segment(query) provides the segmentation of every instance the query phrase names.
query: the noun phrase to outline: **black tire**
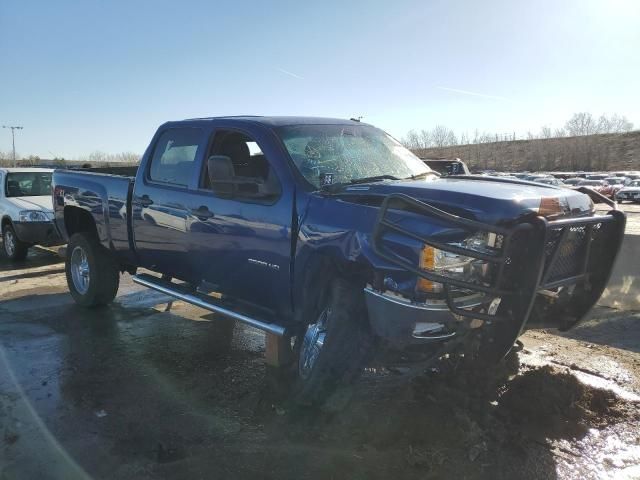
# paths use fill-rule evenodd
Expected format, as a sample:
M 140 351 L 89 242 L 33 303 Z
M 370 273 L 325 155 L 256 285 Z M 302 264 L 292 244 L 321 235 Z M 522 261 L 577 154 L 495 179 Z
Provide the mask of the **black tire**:
M 84 307 L 95 307 L 108 304 L 115 298 L 119 285 L 119 274 L 118 265 L 114 261 L 109 251 L 102 246 L 94 236 L 88 233 L 76 233 L 70 238 L 66 252 L 65 271 L 69 290 L 76 303 Z M 74 253 L 79 256 L 84 253 L 88 267 L 88 273 L 86 277 L 85 288 L 81 288 L 79 281 L 74 279 L 75 260 Z
M 516 343 L 518 336 L 517 331 L 520 327 L 509 325 L 504 325 L 502 329 L 493 325 L 489 327 L 484 327 L 487 331 L 481 332 L 469 345 L 470 349 L 465 352 L 465 359 L 481 369 L 490 368 L 500 363 L 509 353 Z
M 521 330 L 521 325 L 513 320 L 502 322 L 494 322 L 490 325 L 484 325 L 478 329 L 470 331 L 464 350 L 465 358 L 465 364 L 474 368 L 482 370 L 494 368 L 506 358 L 516 344 L 519 337 L 523 332 Z M 495 315 L 508 315 L 508 306 L 503 301 Z M 532 317 L 537 316 L 538 312 L 534 309 L 531 313 Z
M 294 349 L 295 357 L 296 379 L 293 391 L 293 402 L 305 405 L 322 405 L 338 386 L 350 384 L 358 378 L 368 359 L 373 345 L 373 337 L 368 326 L 363 289 L 357 285 L 339 277 L 329 284 L 328 292 L 318 304 L 315 319 L 320 319 L 324 314 L 324 342 L 311 368 L 303 368 L 304 358 L 303 358 L 305 330 L 296 340 Z
M 3 250 L 6 257 L 12 261 L 21 261 L 26 258 L 30 244 L 20 241 L 13 227 L 10 223 L 6 223 L 2 228 L 3 240 Z

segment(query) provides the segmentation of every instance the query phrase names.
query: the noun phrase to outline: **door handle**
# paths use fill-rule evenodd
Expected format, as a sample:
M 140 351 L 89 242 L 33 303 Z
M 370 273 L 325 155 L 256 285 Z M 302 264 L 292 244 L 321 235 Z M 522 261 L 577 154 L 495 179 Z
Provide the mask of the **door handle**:
M 153 204 L 153 200 L 150 199 L 148 195 L 145 194 L 144 196 L 138 197 L 135 198 L 136 203 L 137 203 L 143 207 L 147 207 Z
M 199 208 L 191 210 L 192 215 L 203 221 L 213 217 L 214 213 L 209 210 L 206 206 L 200 206 Z

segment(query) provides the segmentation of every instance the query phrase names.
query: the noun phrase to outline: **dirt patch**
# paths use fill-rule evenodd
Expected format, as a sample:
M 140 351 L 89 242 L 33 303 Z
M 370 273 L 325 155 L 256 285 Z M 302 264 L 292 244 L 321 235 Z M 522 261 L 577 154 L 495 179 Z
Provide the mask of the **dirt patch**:
M 357 458 L 393 457 L 395 468 L 409 468 L 408 472 L 435 478 L 555 478 L 555 460 L 552 443 L 556 439 L 579 439 L 588 434 L 589 429 L 599 429 L 637 418 L 637 406 L 619 398 L 613 392 L 584 385 L 570 373 L 550 366 L 536 368 L 518 367 L 517 355 L 511 355 L 499 370 L 477 372 L 446 361 L 432 372 L 408 384 L 393 374 L 367 375 L 356 389 L 345 389 L 338 395 L 350 397 L 341 411 L 323 411 L 295 408 L 289 405 L 274 405 L 271 410 L 262 412 L 256 420 L 265 425 L 265 432 L 271 442 L 316 448 L 337 445 Z
M 611 391 L 591 387 L 582 383 L 573 375 L 564 371 L 560 371 L 549 365 L 526 371 L 507 384 L 498 401 L 502 411 L 512 423 L 526 428 L 531 432 L 543 433 L 547 437 L 559 437 L 574 436 L 586 433 L 587 429 L 593 427 L 601 428 L 621 420 L 629 413 L 628 404 Z

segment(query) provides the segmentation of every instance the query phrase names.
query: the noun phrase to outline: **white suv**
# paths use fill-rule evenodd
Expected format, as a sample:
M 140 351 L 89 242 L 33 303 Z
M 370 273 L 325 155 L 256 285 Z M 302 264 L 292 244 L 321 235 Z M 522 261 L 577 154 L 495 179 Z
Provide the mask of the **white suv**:
M 21 260 L 25 258 L 29 247 L 35 244 L 46 245 L 54 245 L 62 242 L 53 223 L 53 210 L 51 188 L 52 169 L 30 168 L 0 168 L 0 218 L 4 253 L 10 260 Z

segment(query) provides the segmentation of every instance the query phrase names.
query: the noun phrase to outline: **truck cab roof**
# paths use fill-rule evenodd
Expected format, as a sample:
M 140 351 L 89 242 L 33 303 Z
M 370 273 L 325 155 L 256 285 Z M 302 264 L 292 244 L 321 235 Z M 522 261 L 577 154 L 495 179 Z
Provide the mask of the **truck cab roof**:
M 229 121 L 236 122 L 240 124 L 244 123 L 259 124 L 269 127 L 276 127 L 296 125 L 338 125 L 342 124 L 347 125 L 369 125 L 356 120 L 320 117 L 298 116 L 248 116 L 226 116 L 210 117 L 194 118 L 177 121 L 171 121 L 164 124 L 167 125 L 173 124 L 198 123 L 208 123 L 220 121 Z

